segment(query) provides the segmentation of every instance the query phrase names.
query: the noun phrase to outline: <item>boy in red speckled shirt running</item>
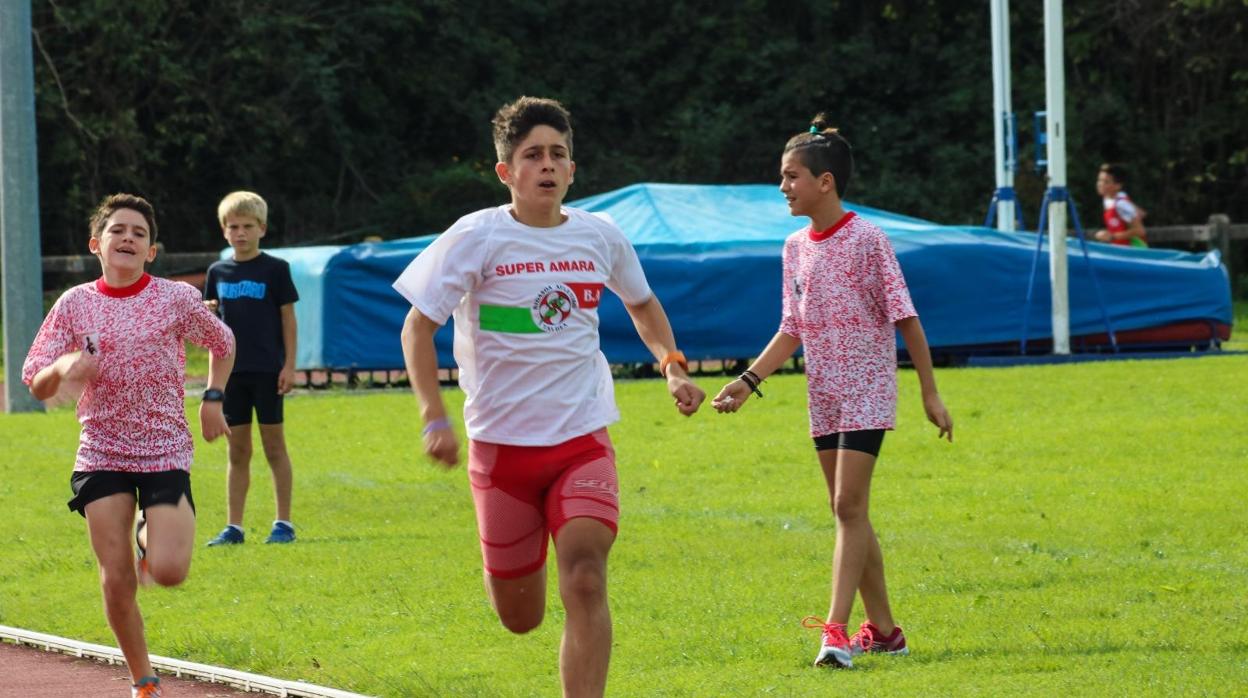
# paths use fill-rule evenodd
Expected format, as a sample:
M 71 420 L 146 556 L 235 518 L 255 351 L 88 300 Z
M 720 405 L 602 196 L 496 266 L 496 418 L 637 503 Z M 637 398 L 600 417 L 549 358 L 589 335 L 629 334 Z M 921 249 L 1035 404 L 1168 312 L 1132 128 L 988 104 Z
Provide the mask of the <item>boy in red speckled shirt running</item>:
M 848 142 L 818 116 L 809 130 L 788 140 L 781 163 L 781 189 L 794 216 L 809 216 L 811 224 L 787 238 L 783 253 L 783 298 L 780 330 L 749 369 L 722 389 L 712 403 L 719 412 L 736 412 L 752 394 L 762 395 L 758 385 L 801 346 L 805 353 L 811 433 L 824 475 L 837 525 L 830 610 L 826 620 L 810 617 L 804 624 L 823 629 L 822 645 L 814 665 L 851 668 L 853 656 L 865 653 L 908 654 L 906 639 L 892 617 L 885 585 L 882 554 L 867 512 L 871 478 L 885 432 L 894 428 L 897 396 L 895 330 L 902 335 L 919 379 L 927 418 L 952 440 L 952 421 L 937 391 L 928 346 L 893 249 L 881 228 L 844 209 L 842 201 L 854 164 Z M 854 598 L 860 592 L 867 619 L 851 639 L 845 634 Z
M 119 193 L 104 199 L 90 219 L 89 250 L 101 260 L 102 277 L 67 290 L 57 301 L 42 324 L 25 361 L 22 376 L 34 396 L 41 400 L 78 395 L 77 415 L 82 427 L 71 485 L 74 496 L 67 504 L 86 518 L 91 544 L 99 565 L 106 616 L 124 656 L 133 681 L 132 696 L 159 697 L 161 688 L 150 663 L 137 596 L 139 581 L 169 586 L 180 584 L 189 572 L 195 523 L 189 473 L 194 445 L 184 413 L 185 341 L 210 349 L 208 384 L 199 411 L 202 435 L 209 442 L 229 431 L 222 410 L 222 390 L 233 364 L 233 333 L 201 303 L 199 291 L 189 285 L 149 276 L 144 266 L 155 258 L 156 221 L 152 205 L 140 197 Z M 139 547 L 137 564 L 131 540 Z M 142 512 L 136 525 L 135 506 Z

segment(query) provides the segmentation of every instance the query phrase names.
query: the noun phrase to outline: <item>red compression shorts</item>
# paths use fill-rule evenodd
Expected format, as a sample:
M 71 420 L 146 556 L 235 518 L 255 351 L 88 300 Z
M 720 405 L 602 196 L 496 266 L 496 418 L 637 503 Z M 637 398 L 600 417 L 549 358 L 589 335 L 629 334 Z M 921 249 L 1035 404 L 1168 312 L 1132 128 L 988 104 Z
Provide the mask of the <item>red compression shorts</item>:
M 545 566 L 549 536 L 556 536 L 563 525 L 573 518 L 586 517 L 600 521 L 614 532 L 618 531 L 618 487 L 614 450 L 605 428 L 553 446 L 532 447 L 495 444 L 470 440 L 468 471 L 474 499 L 485 571 L 495 578 L 517 578 L 531 573 Z

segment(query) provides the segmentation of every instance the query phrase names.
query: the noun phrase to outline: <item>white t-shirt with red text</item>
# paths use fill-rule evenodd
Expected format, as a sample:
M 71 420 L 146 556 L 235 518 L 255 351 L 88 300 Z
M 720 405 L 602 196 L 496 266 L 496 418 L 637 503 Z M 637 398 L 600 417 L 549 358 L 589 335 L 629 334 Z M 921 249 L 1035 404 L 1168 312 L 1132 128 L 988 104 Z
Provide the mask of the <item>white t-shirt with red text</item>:
M 477 441 L 522 446 L 550 446 L 599 429 L 619 420 L 609 365 L 600 350 L 598 305 L 604 287 L 617 294 L 625 304 L 634 305 L 648 301 L 652 293 L 634 249 L 619 228 L 608 220 L 578 209 L 564 208 L 565 222 L 552 228 L 531 227 L 514 219 L 507 205 L 475 212 L 460 219 L 415 258 L 392 286 L 422 314 L 441 325 L 453 314 L 455 322 L 454 355 L 459 368 L 459 383 L 466 396 L 464 415 L 468 436 Z
M 884 231 L 850 211 L 830 229 L 818 233 L 806 227 L 786 239 L 783 254 L 783 298 L 780 331 L 801 340 L 804 350 L 809 399 L 810 429 L 813 437 L 848 431 L 894 428 L 897 396 L 895 321 L 916 315 L 901 269 Z
M 66 353 L 82 350 L 98 354 L 99 376 L 85 387 L 77 404 L 77 415 L 82 427 L 75 471 L 155 472 L 190 469 L 194 445 L 184 413 L 185 341 L 204 347 L 219 357 L 234 352 L 233 332 L 203 305 L 199 291 L 188 284 L 144 275 L 136 284 L 119 290 L 106 285 L 102 279 L 70 288 L 58 299 L 40 327 L 23 365 L 22 379 L 29 386 L 36 374 Z

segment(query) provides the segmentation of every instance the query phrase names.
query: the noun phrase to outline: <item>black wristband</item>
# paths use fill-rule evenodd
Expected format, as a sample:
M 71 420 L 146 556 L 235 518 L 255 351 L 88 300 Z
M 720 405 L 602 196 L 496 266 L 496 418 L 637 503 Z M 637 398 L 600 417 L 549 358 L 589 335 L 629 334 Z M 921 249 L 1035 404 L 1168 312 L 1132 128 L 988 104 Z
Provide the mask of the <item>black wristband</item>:
M 202 401 L 207 402 L 223 402 L 224 398 L 224 393 L 222 390 L 214 388 L 208 388 L 203 392 Z
M 757 375 L 752 372 L 747 370 L 740 375 L 739 379 L 743 382 L 750 388 L 751 392 L 760 398 L 765 397 L 759 388 L 759 382 Z

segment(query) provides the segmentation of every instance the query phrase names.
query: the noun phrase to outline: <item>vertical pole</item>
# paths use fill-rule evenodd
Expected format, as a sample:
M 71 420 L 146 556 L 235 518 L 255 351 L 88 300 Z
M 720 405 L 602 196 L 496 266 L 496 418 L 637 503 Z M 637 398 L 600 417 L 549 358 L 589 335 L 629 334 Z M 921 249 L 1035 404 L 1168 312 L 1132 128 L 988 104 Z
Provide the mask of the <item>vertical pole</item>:
M 1009 0 L 991 0 L 991 23 L 994 105 L 994 130 L 997 201 L 996 225 L 998 230 L 1013 232 L 1016 228 L 1015 198 L 1011 196 L 1000 196 L 1002 192 L 1013 192 L 1014 178 L 1012 167 L 1013 163 L 1007 162 L 1007 140 L 1012 138 L 1010 127 L 1012 113 L 1011 102 L 1009 22 Z
M 43 406 L 32 397 L 21 381 L 21 370 L 24 358 L 40 325 L 42 316 L 42 283 L 38 209 L 36 143 L 31 25 L 31 6 L 29 0 L 2 0 L 0 4 L 0 280 L 3 284 L 4 386 L 6 412 L 39 411 Z
M 1050 197 L 1049 210 L 1050 276 L 1051 280 L 1053 352 L 1058 355 L 1068 355 L 1070 351 L 1070 323 L 1067 265 L 1067 180 L 1065 151 L 1064 56 L 1064 36 L 1062 0 L 1045 0 L 1046 107 L 1048 126 L 1048 155 L 1049 189 L 1061 195 Z
M 1212 214 L 1208 220 L 1208 224 L 1212 229 L 1213 233 L 1211 243 L 1219 250 L 1222 261 L 1228 272 L 1232 285 L 1235 283 L 1235 279 L 1231 256 L 1230 235 L 1230 217 L 1225 214 Z

